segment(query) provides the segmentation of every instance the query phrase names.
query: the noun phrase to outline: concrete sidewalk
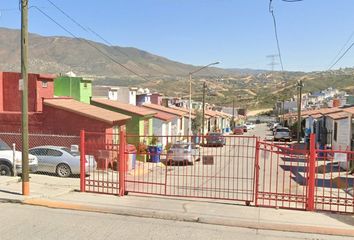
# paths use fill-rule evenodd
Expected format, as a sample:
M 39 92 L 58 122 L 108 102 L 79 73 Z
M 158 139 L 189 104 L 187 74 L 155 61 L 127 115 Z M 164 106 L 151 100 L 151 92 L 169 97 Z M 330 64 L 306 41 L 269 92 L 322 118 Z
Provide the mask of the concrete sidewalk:
M 231 201 L 225 202 L 210 200 L 170 198 L 144 195 L 134 195 L 130 194 L 124 197 L 117 197 L 117 196 L 77 192 L 73 190 L 78 188 L 78 179 L 68 179 L 57 184 L 55 178 L 44 177 L 45 183 L 41 177 L 33 176 L 31 186 L 31 197 L 24 197 L 18 192 L 20 183 L 15 178 L 10 178 L 5 181 L 1 176 L 0 181 L 0 199 L 4 202 L 13 202 L 62 209 L 67 209 L 142 217 L 210 224 L 271 230 L 309 233 L 333 235 L 354 237 L 354 217 L 349 215 L 345 215 L 277 209 L 269 208 L 259 208 L 250 206 L 238 205 Z

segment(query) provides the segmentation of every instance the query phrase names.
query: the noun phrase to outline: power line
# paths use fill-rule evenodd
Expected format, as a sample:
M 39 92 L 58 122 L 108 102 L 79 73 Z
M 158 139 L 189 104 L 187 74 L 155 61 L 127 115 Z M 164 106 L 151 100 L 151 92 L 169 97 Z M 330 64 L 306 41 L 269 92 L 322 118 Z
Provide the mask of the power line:
M 274 30 L 277 46 L 277 47 L 279 58 L 280 63 L 281 67 L 283 73 L 284 71 L 283 63 L 282 59 L 282 56 L 280 48 L 279 40 L 278 35 L 277 24 L 273 9 L 272 2 L 272 0 L 270 0 L 269 5 L 269 12 L 271 13 L 273 20 Z
M 345 43 L 339 51 L 338 53 L 331 62 L 330 67 L 328 67 L 328 71 L 329 70 L 338 62 L 334 63 L 336 60 L 338 58 L 345 48 L 354 35 L 354 31 L 353 31 Z M 349 50 L 351 48 L 350 46 Z
M 143 76 L 139 74 L 127 67 L 122 64 L 115 59 L 104 52 L 96 46 L 87 40 L 82 38 L 77 37 L 76 35 L 63 26 L 58 22 L 42 10 L 36 6 L 32 6 L 29 8 L 34 8 L 36 9 L 45 16 L 57 25 L 62 29 L 69 34 L 74 38 L 80 41 L 84 42 L 93 48 L 101 54 L 110 60 L 128 71 L 137 76 L 147 81 L 149 80 Z
M 69 19 L 78 26 L 85 31 L 89 33 L 92 33 L 99 38 L 108 45 L 111 46 L 113 46 L 113 44 L 104 38 L 99 34 L 95 31 L 88 27 L 85 27 L 76 20 L 66 12 L 50 0 L 46 0 L 54 7 Z M 118 49 L 117 48 L 118 51 L 127 57 L 128 57 L 128 55 L 122 51 L 121 51 Z
M 327 69 L 330 70 L 344 57 L 354 45 L 354 41 L 346 50 L 332 65 Z
M 115 47 L 115 49 L 126 57 L 129 58 L 129 55 L 127 54 L 118 47 L 116 47 L 110 42 L 101 35 L 89 27 L 85 27 L 76 20 L 66 12 L 57 5 L 52 1 L 51 0 L 47 0 L 48 2 L 64 15 L 74 23 L 86 32 L 94 35 L 100 39 L 109 46 L 114 47 Z M 159 73 L 164 75 L 166 73 L 154 68 L 154 71 L 159 72 Z

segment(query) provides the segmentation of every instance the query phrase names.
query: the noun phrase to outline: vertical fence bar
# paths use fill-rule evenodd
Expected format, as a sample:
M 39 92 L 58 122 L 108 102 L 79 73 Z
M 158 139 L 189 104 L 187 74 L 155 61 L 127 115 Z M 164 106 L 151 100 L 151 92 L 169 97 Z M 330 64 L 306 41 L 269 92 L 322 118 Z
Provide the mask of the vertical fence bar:
M 314 197 L 315 189 L 315 172 L 316 163 L 315 165 L 316 157 L 316 153 L 315 138 L 315 134 L 311 134 L 310 137 L 310 154 L 308 166 L 308 180 L 307 185 L 308 191 L 307 202 L 307 206 L 306 210 L 311 211 L 315 210 L 314 209 L 314 201 L 315 195 Z
M 125 154 L 125 140 L 126 142 L 125 135 L 125 131 L 120 131 L 120 136 L 119 134 L 120 139 L 119 146 L 119 184 L 119 196 L 124 196 L 125 192 L 125 169 L 126 165 Z
M 80 190 L 81 192 L 85 192 L 86 190 L 86 172 L 85 165 L 86 161 L 85 156 L 85 130 L 81 130 L 80 133 Z
M 260 143 L 259 138 L 256 138 L 256 143 L 255 160 L 255 170 L 254 168 L 255 174 L 254 172 L 255 179 L 254 184 L 255 184 L 254 188 L 255 194 L 254 192 L 255 206 L 258 206 L 258 201 L 259 183 L 259 174 L 260 168 L 259 163 L 260 145 Z

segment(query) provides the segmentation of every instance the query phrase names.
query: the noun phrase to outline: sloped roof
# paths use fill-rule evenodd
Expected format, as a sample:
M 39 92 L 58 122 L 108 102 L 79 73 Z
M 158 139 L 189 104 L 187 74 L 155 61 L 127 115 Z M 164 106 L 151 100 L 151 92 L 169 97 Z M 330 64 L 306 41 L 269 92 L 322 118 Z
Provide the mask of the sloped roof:
M 177 116 L 185 116 L 186 114 L 186 113 L 180 110 L 170 108 L 155 104 L 143 104 L 143 106 L 154 110 L 157 110 L 172 114 L 173 114 Z
M 324 115 L 327 114 L 336 112 L 340 112 L 343 110 L 337 107 L 332 107 L 334 108 L 324 108 L 318 109 L 319 113 L 324 114 Z
M 189 115 L 189 109 L 178 107 L 172 106 L 169 108 L 171 108 L 183 111 L 188 115 Z M 207 119 L 209 119 L 209 118 L 213 116 L 211 114 L 207 114 L 205 109 L 205 116 L 203 116 Z M 193 120 L 195 117 L 195 110 L 193 109 L 191 113 L 192 113 L 192 116 L 191 116 Z
M 205 110 L 205 114 L 210 115 L 208 116 L 215 117 L 220 115 L 215 111 L 209 110 Z
M 153 117 L 164 121 L 168 121 L 167 122 L 174 120 L 173 119 L 177 118 L 177 116 L 173 114 L 168 113 L 161 111 L 155 110 L 156 114 Z M 151 110 L 150 109 L 143 106 L 142 108 L 146 108 L 147 110 Z
M 315 119 L 321 118 L 323 115 L 319 113 L 315 114 L 309 115 Z
M 153 110 L 129 104 L 111 100 L 107 99 L 96 98 L 92 98 L 91 101 L 95 103 L 97 103 L 114 108 L 120 110 L 121 110 L 134 114 L 141 116 L 147 116 L 151 115 L 152 116 L 156 114 L 156 111 L 153 111 Z
M 345 108 L 342 110 L 348 113 L 354 114 L 354 107 L 350 107 L 349 108 Z
M 59 109 L 77 114 L 83 116 L 90 118 L 113 125 L 113 124 L 131 119 L 131 117 L 123 114 L 118 113 L 101 108 L 91 105 L 77 101 L 73 99 L 67 98 L 54 98 L 52 99 L 46 99 L 43 101 L 44 105 Z
M 347 118 L 349 117 L 349 113 L 345 112 L 337 112 L 335 113 L 334 113 L 329 114 L 325 115 L 335 120 Z

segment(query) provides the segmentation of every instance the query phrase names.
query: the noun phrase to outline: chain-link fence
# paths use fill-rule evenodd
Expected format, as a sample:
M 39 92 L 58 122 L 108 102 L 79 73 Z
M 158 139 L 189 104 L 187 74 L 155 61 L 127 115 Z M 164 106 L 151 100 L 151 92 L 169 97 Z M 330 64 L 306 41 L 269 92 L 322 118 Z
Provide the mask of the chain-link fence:
M 31 173 L 53 176 L 57 177 L 58 179 L 63 178 L 74 177 L 78 178 L 80 173 L 80 155 L 79 150 L 80 136 L 69 136 L 32 133 L 29 136 L 29 169 Z M 21 133 L 6 132 L 8 133 L 1 132 L 0 135 L 0 174 L 6 176 L 21 175 L 22 169 L 22 137 Z

